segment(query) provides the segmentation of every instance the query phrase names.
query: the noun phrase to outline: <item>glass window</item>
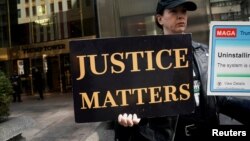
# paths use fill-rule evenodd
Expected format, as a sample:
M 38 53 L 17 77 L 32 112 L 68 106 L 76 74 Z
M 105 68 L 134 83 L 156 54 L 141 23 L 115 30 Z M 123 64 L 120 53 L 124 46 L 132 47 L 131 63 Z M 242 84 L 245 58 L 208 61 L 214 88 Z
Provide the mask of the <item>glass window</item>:
M 51 3 L 50 6 L 51 13 L 54 13 L 54 3 Z
M 44 31 L 43 26 L 40 26 L 40 40 L 41 42 L 44 41 Z
M 71 0 L 67 0 L 67 2 L 68 10 L 72 9 L 72 5 Z
M 36 6 L 33 6 L 32 8 L 33 16 L 36 16 L 37 15 Z
M 80 6 L 80 1 L 78 0 L 76 0 L 76 5 L 78 9 Z
M 16 41 L 16 43 L 13 42 L 13 45 L 24 45 L 28 44 L 32 42 L 34 43 L 54 40 L 66 38 L 73 38 L 78 37 L 96 35 L 96 20 L 95 13 L 93 5 L 92 0 L 86 2 L 86 0 L 42 0 L 44 1 L 38 0 L 9 0 L 9 2 L 15 3 L 16 10 L 12 10 L 13 14 L 11 15 L 15 15 L 19 23 L 16 26 L 12 31 L 19 31 L 20 34 L 12 34 L 12 39 Z M 81 18 L 79 10 L 78 8 L 78 13 L 71 9 L 78 7 L 80 3 L 86 6 L 85 4 L 90 4 L 91 7 L 85 8 L 84 12 L 87 12 Z M 56 12 L 61 11 L 60 12 L 70 9 L 69 12 L 65 13 L 65 17 L 60 17 L 63 15 Z M 0 6 L 0 23 L 2 20 L 2 9 Z M 9 28 L 0 28 L 0 34 L 5 32 L 2 31 Z M 34 23 L 27 23 L 33 21 L 29 18 L 33 17 L 33 16 L 38 18 L 33 19 Z M 27 35 L 27 37 L 20 38 L 21 35 Z M 52 15 L 45 16 L 49 13 Z M 16 4 L 20 1 L 20 4 Z M 39 26 L 43 26 L 44 30 L 43 28 Z M 26 19 L 19 19 L 24 18 Z
M 59 9 L 59 11 L 62 11 L 63 7 L 62 6 L 62 2 L 60 2 L 58 3 Z
M 245 14 L 244 9 L 245 11 L 245 6 L 250 2 L 248 1 L 239 1 L 233 0 L 229 1 L 222 1 L 216 0 L 218 1 L 210 1 L 211 17 L 212 15 L 211 20 L 213 21 L 218 20 L 227 21 L 231 20 L 234 21 L 243 20 L 247 20 L 247 17 L 249 17 L 249 15 Z
M 91 0 L 86 0 L 85 2 L 87 7 L 91 5 Z
M 42 24 L 40 27 L 40 33 L 43 34 L 44 30 Z
M 29 8 L 25 8 L 26 16 L 27 17 L 31 16 L 30 15 Z
M 51 33 L 51 29 L 50 25 L 47 25 L 47 40 L 52 40 L 50 39 Z
M 44 5 L 40 6 L 42 7 L 42 14 L 46 14 L 46 6 Z
M 21 18 L 21 10 L 19 9 L 17 10 L 18 18 Z
M 228 14 L 221 14 L 221 18 L 218 20 L 228 20 Z
M 146 15 L 139 15 L 123 17 L 120 19 L 121 23 L 121 35 L 123 36 L 144 35 L 153 35 L 157 33 L 156 27 L 153 15 L 149 15 L 145 14 Z
M 81 24 L 80 20 L 76 21 L 70 21 L 68 22 L 69 34 L 70 37 L 80 37 L 82 33 L 81 32 Z
M 44 5 L 40 5 L 42 6 L 38 6 L 37 9 L 38 15 L 42 15 L 46 14 L 46 6 Z

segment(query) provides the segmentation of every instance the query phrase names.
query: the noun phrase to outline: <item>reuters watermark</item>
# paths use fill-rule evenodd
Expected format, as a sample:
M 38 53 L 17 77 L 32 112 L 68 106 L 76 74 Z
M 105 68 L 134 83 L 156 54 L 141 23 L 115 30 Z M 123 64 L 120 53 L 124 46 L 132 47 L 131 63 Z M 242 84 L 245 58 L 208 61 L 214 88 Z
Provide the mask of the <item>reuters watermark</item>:
M 239 137 L 246 137 L 247 135 L 247 131 L 243 130 L 239 131 L 238 129 L 237 131 L 232 129 L 228 130 L 213 129 L 212 130 L 212 135 L 213 137 L 217 137 L 222 136 L 223 137 L 224 135 L 224 137 L 228 136 L 228 137 L 232 136 Z

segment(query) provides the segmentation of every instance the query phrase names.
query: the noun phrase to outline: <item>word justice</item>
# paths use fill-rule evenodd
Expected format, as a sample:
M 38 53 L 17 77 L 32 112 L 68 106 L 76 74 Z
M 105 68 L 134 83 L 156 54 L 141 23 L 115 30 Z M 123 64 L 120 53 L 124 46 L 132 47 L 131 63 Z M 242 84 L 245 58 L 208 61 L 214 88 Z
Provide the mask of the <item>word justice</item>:
M 157 69 L 163 70 L 174 69 L 187 68 L 189 67 L 189 63 L 187 59 L 188 48 L 181 48 L 179 49 L 163 49 L 156 52 L 156 51 L 151 50 L 147 51 L 125 52 L 120 53 L 118 52 L 110 54 L 101 54 L 101 55 L 103 62 L 99 62 L 99 60 L 97 61 L 98 56 L 100 60 L 100 56 L 96 54 L 92 55 L 85 55 L 77 56 L 79 63 L 80 74 L 78 78 L 76 78 L 76 80 L 80 80 L 84 78 L 86 73 L 86 68 L 90 68 L 91 72 L 95 75 L 102 75 L 108 72 L 108 68 L 109 69 L 111 74 L 119 74 L 124 72 L 127 67 L 131 68 L 130 72 L 138 72 L 142 71 L 139 60 L 144 59 L 142 61 L 147 63 L 145 68 L 143 68 L 145 72 L 146 71 L 154 71 Z M 101 71 L 97 71 L 97 63 L 101 64 L 103 67 Z M 91 63 L 85 63 L 85 61 L 89 61 Z M 90 64 L 90 66 L 85 66 L 85 64 Z M 125 62 L 129 60 L 130 58 L 131 62 Z M 110 66 L 110 70 L 109 68 L 108 66 Z M 127 65 L 132 65 L 130 66 Z

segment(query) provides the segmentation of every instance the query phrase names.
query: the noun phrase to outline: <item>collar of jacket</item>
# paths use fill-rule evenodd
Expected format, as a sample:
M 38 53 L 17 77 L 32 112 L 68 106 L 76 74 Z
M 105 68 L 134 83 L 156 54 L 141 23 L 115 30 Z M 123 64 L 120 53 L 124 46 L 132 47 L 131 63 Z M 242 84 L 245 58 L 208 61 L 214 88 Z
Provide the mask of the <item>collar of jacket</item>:
M 193 49 L 194 47 L 195 49 L 201 46 L 201 44 L 197 42 L 193 41 L 192 42 Z

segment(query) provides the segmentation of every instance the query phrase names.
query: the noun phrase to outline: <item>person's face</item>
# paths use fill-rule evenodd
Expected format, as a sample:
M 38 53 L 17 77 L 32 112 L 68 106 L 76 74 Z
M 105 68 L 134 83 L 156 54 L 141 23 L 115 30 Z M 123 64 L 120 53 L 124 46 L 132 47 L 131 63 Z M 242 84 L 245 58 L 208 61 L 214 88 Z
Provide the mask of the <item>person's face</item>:
M 164 10 L 162 15 L 158 14 L 156 15 L 159 24 L 162 25 L 164 34 L 170 34 L 179 33 L 183 33 L 186 29 L 188 16 L 187 18 L 187 11 L 183 6 L 179 6 L 172 9 L 166 9 Z

